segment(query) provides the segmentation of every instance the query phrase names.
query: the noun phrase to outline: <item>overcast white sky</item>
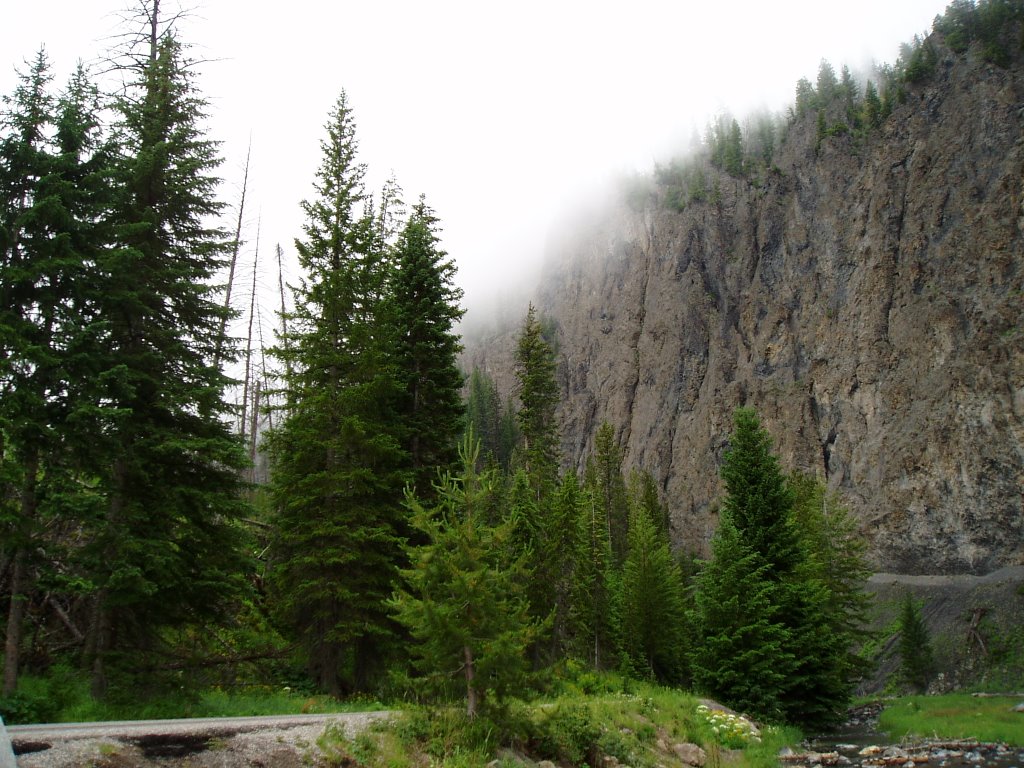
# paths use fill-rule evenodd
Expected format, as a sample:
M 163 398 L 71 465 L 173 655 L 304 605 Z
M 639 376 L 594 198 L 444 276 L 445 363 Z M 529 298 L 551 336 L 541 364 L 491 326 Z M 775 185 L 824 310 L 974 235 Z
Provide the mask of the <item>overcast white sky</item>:
M 225 200 L 234 206 L 250 134 L 253 148 L 246 222 L 250 260 L 258 215 L 261 220 L 261 259 L 268 263 L 277 241 L 290 253 L 302 220 L 297 203 L 310 194 L 326 114 L 343 87 L 355 112 L 362 160 L 369 165 L 369 189 L 377 189 L 393 170 L 411 202 L 424 192 L 442 221 L 446 248 L 457 261 L 468 302 L 509 285 L 540 257 L 547 227 L 569 203 L 615 172 L 650 169 L 654 160 L 686 147 L 712 114 L 725 108 L 738 116 L 762 106 L 777 110 L 791 103 L 797 78 L 814 78 L 821 58 L 856 68 L 873 60 L 894 62 L 899 43 L 927 30 L 947 0 L 735 0 L 728 2 L 625 0 L 520 0 L 514 3 L 462 0 L 293 0 L 258 3 L 235 0 L 180 0 L 194 15 L 180 26 L 181 37 L 194 45 L 196 55 L 218 60 L 205 65 L 199 85 L 211 103 L 210 136 L 224 142 Z M 110 46 L 109 36 L 120 31 L 118 14 L 138 0 L 0 0 L 0 93 L 10 94 L 18 67 L 45 43 L 58 81 L 63 83 L 77 59 L 94 60 Z M 178 8 L 178 0 L 162 0 L 166 8 Z

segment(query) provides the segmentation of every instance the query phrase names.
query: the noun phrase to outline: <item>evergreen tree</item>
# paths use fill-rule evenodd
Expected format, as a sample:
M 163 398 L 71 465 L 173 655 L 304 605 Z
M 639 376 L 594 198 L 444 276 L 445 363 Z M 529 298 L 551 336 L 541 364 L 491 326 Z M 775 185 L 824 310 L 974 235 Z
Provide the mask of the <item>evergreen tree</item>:
M 81 506 L 73 500 L 75 486 L 67 482 L 79 461 L 91 451 L 95 436 L 83 423 L 83 413 L 94 406 L 82 393 L 83 386 L 96 372 L 92 362 L 100 355 L 91 346 L 90 322 L 94 319 L 96 295 L 90 295 L 90 268 L 105 245 L 110 157 L 98 136 L 98 97 L 81 68 L 73 76 L 64 95 L 57 100 L 50 115 L 45 112 L 45 59 L 40 55 L 18 92 L 6 122 L 14 131 L 0 143 L 0 154 L 5 160 L 3 231 L 10 234 L 0 273 L 0 292 L 5 297 L 0 315 L 0 381 L 4 394 L 0 401 L 0 434 L 5 435 L 3 457 L 16 475 L 18 505 L 5 539 L 13 561 L 5 656 L 5 692 L 12 693 L 16 683 L 23 608 L 30 574 L 49 567 L 55 554 L 43 539 L 44 528 L 53 531 L 82 523 L 69 513 Z M 63 494 L 61 520 L 42 520 L 48 495 Z M 60 581 L 51 574 L 51 587 Z
M 721 472 L 727 493 L 723 506 L 711 564 L 699 578 L 696 620 L 702 634 L 694 653 L 695 679 L 710 691 L 725 691 L 741 697 L 745 707 L 767 718 L 776 717 L 807 726 L 820 727 L 834 721 L 848 700 L 852 686 L 849 646 L 851 638 L 836 617 L 836 611 L 821 567 L 796 524 L 793 495 L 770 450 L 770 438 L 751 409 L 736 410 L 735 427 Z M 756 637 L 763 647 L 755 652 L 745 647 L 734 663 L 719 651 L 730 648 L 735 638 Z M 736 691 L 737 681 L 750 673 L 753 666 L 766 666 L 751 692 Z M 715 607 L 720 598 L 734 607 L 727 611 Z M 711 657 L 722 667 L 718 671 L 705 660 Z
M 793 498 L 771 449 L 771 437 L 762 427 L 753 409 L 741 408 L 735 412 L 734 427 L 721 471 L 726 494 L 723 508 L 742 539 L 762 560 L 776 578 L 791 572 L 795 568 L 800 557 L 799 535 L 792 516 Z
M 522 462 L 530 477 L 532 486 L 539 497 L 554 488 L 559 466 L 559 438 L 555 412 L 560 397 L 555 375 L 555 359 L 551 345 L 545 337 L 535 309 L 531 303 L 517 346 L 515 359 L 519 398 L 521 405 L 517 419 L 523 442 Z
M 645 506 L 633 505 L 630 516 L 628 552 L 623 569 L 622 596 L 625 649 L 634 670 L 664 683 L 681 683 L 685 676 L 685 642 L 684 637 L 686 613 L 682 575 L 670 551 L 668 539 L 659 532 Z
M 817 78 L 816 89 L 819 107 L 822 108 L 827 107 L 839 94 L 839 85 L 834 68 L 828 60 L 822 59 L 820 63 Z
M 812 564 L 828 592 L 829 617 L 827 622 L 835 631 L 845 633 L 848 639 L 845 644 L 849 652 L 848 662 L 851 674 L 863 670 L 865 661 L 851 654 L 853 647 L 867 638 L 867 626 L 873 597 L 864 587 L 872 571 L 867 559 L 867 543 L 858 530 L 856 521 L 836 493 L 829 491 L 823 483 L 805 474 L 795 473 L 787 479 L 794 496 L 794 516 L 810 555 Z
M 869 80 L 866 85 L 862 108 L 863 112 L 862 123 L 869 128 L 876 128 L 881 124 L 882 114 L 882 104 L 877 91 L 873 82 Z
M 456 458 L 458 437 L 462 433 L 464 409 L 461 394 L 463 378 L 457 364 L 461 345 L 454 327 L 463 314 L 458 304 L 463 292 L 454 286 L 455 265 L 439 247 L 435 218 L 422 197 L 398 240 L 395 250 L 395 273 L 391 289 L 396 338 L 393 350 L 394 366 L 403 389 L 398 416 L 405 436 L 404 446 L 412 465 L 413 481 L 421 496 L 428 495 L 438 468 L 447 469 Z
M 795 113 L 797 118 L 803 117 L 808 111 L 817 108 L 818 98 L 813 85 L 805 78 L 800 78 L 797 83 L 795 101 Z
M 921 615 L 920 607 L 908 592 L 902 602 L 898 624 L 899 634 L 898 650 L 900 657 L 899 679 L 916 693 L 925 693 L 934 673 L 934 660 L 929 633 Z
M 727 510 L 723 510 L 712 544 L 712 558 L 697 577 L 693 613 L 689 621 L 695 632 L 689 660 L 694 685 L 697 690 L 742 711 L 770 721 L 778 721 L 786 717 L 783 696 L 797 663 L 790 650 L 791 632 L 784 623 L 776 581 L 770 577 L 770 567 L 759 553 L 746 543 Z
M 392 590 L 400 561 L 401 490 L 407 479 L 408 456 L 401 446 L 400 411 L 407 392 L 394 367 L 384 294 L 389 277 L 387 255 L 378 251 L 373 214 L 365 204 L 364 166 L 357 162 L 354 118 L 343 91 L 329 114 L 313 199 L 301 204 L 306 216 L 303 238 L 295 242 L 305 277 L 294 291 L 294 310 L 288 317 L 288 335 L 274 353 L 286 363 L 284 421 L 268 436 L 267 445 L 272 464 L 271 493 L 276 509 L 273 582 L 279 614 L 300 643 L 315 684 L 332 694 L 366 686 L 379 668 L 394 627 L 385 603 Z
M 595 437 L 594 452 L 588 459 L 585 477 L 586 483 L 596 501 L 602 506 L 602 516 L 608 526 L 608 536 L 616 567 L 621 567 L 625 560 L 628 547 L 629 506 L 626 485 L 622 471 L 623 455 L 615 439 L 614 430 L 606 420 L 599 429 Z
M 568 472 L 562 477 L 550 506 L 538 559 L 535 568 L 535 576 L 547 584 L 547 599 L 551 607 L 550 613 L 551 621 L 549 658 L 554 659 L 563 657 L 570 647 L 572 600 L 577 565 L 576 556 L 579 550 L 579 530 L 577 524 L 587 498 L 574 472 Z
M 467 431 L 472 430 L 473 434 L 478 436 L 481 443 L 481 453 L 480 460 L 485 463 L 493 462 L 507 469 L 507 466 L 502 464 L 499 455 L 499 439 L 501 416 L 500 400 L 494 380 L 478 368 L 474 367 L 470 375 L 467 388 L 466 413 Z
M 469 434 L 461 449 L 462 469 L 458 476 L 447 474 L 437 488 L 436 506 L 427 507 L 411 492 L 407 498 L 414 528 L 421 534 L 425 544 L 408 549 L 410 567 L 402 571 L 406 587 L 397 591 L 390 603 L 399 621 L 407 626 L 413 638 L 414 665 L 427 692 L 448 697 L 460 688 L 466 700 L 467 716 L 476 717 L 490 692 L 500 700 L 521 686 L 527 672 L 526 650 L 536 637 L 538 625 L 529 618 L 527 602 L 522 589 L 526 552 L 508 559 L 516 521 L 507 517 L 492 525 L 488 520 L 496 482 L 493 470 L 476 473 L 479 447 Z
M 107 661 L 120 651 L 151 645 L 160 627 L 219 616 L 239 583 L 240 560 L 237 519 L 243 512 L 238 474 L 246 459 L 238 440 L 227 431 L 223 390 L 228 381 L 213 361 L 224 309 L 214 295 L 213 276 L 223 264 L 229 244 L 223 232 L 208 223 L 222 210 L 214 195 L 218 181 L 212 174 L 220 162 L 215 145 L 202 134 L 205 103 L 195 90 L 180 44 L 168 35 L 139 71 L 139 81 L 118 103 L 122 155 L 115 168 L 117 187 L 112 213 L 114 243 L 97 262 L 95 348 L 105 350 L 91 396 L 104 405 L 95 416 L 97 441 L 90 456 L 108 506 L 89 534 L 88 569 L 97 591 L 88 648 L 93 661 L 93 693 L 102 696 L 107 686 Z
M 656 481 L 650 472 L 635 468 L 630 473 L 627 493 L 629 509 L 640 508 L 644 510 L 654 524 L 659 534 L 665 541 L 670 542 L 671 538 L 669 510 L 667 505 L 662 503 Z
M 579 503 L 578 531 L 571 605 L 571 617 L 572 633 L 577 654 L 591 663 L 597 669 L 613 668 L 618 661 L 620 630 L 619 611 L 622 605 L 618 598 L 619 584 L 613 564 L 613 557 L 608 534 L 608 524 L 603 505 L 596 499 L 591 486 L 587 485 L 583 490 Z
M 53 331 L 52 296 L 39 281 L 47 266 L 38 246 L 46 247 L 46 233 L 33 226 L 38 215 L 38 186 L 51 170 L 46 135 L 53 122 L 53 101 L 48 90 L 50 79 L 48 58 L 40 51 L 19 83 L 2 116 L 4 133 L 0 146 L 0 247 L 0 438 L 3 450 L 2 498 L 7 511 L 0 520 L 4 534 L 3 554 L 11 558 L 11 586 L 5 637 L 3 695 L 13 695 L 17 682 L 23 617 L 29 582 L 31 544 L 40 529 L 37 517 L 37 485 L 45 450 L 53 434 L 46 394 L 53 383 L 52 335 Z

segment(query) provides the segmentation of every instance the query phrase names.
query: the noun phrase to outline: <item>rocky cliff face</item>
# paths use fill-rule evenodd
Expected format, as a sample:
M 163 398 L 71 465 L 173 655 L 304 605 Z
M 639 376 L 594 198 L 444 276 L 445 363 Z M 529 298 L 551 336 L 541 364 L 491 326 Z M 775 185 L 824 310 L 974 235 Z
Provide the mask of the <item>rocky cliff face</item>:
M 718 174 L 719 200 L 670 211 L 655 193 L 645 206 L 612 204 L 571 235 L 555 241 L 534 304 L 557 327 L 563 443 L 569 462 L 581 466 L 603 419 L 616 426 L 629 463 L 649 469 L 665 488 L 677 545 L 704 553 L 717 519 L 718 471 L 735 406 L 754 405 L 773 436 L 784 467 L 813 472 L 841 491 L 863 526 L 879 569 L 901 573 L 980 572 L 1024 562 L 1024 74 L 1020 64 L 1002 70 L 943 51 L 933 80 L 908 92 L 908 99 L 869 137 L 836 136 L 817 142 L 813 116 L 793 126 L 773 161 L 777 168 L 758 184 Z M 467 344 L 466 363 L 490 370 L 507 392 L 511 385 L 511 356 L 517 327 Z

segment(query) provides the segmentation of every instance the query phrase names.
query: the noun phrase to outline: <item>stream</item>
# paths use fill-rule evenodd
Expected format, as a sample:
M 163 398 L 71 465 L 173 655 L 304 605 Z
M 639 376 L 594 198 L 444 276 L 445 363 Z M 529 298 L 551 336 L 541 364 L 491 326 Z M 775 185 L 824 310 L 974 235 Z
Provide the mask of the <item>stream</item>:
M 832 733 L 815 738 L 806 743 L 804 752 L 784 751 L 780 756 L 781 764 L 795 768 L 802 766 L 862 766 L 866 768 L 877 768 L 882 766 L 956 768 L 960 766 L 980 766 L 996 768 L 1024 768 L 1024 747 L 1009 747 L 1003 744 L 981 742 L 969 739 L 957 740 L 926 739 L 892 744 L 887 735 L 877 730 L 877 718 L 882 706 L 874 705 L 853 711 L 850 719 Z

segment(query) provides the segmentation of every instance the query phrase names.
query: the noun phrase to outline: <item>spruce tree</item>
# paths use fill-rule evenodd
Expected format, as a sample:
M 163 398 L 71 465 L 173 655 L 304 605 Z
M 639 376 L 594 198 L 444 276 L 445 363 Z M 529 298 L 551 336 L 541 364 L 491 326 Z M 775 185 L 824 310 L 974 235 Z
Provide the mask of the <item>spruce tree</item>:
M 549 340 L 545 338 L 535 307 L 531 304 L 517 345 L 515 358 L 519 400 L 521 404 L 517 419 L 523 442 L 522 465 L 530 476 L 531 484 L 539 498 L 553 489 L 557 477 L 559 462 L 559 435 L 555 413 L 559 398 L 559 391 L 555 376 L 556 367 L 554 353 Z
M 102 695 L 107 687 L 107 661 L 155 644 L 160 628 L 188 621 L 205 621 L 220 615 L 239 583 L 240 559 L 236 520 L 243 511 L 238 477 L 245 458 L 238 440 L 227 431 L 223 389 L 229 381 L 213 361 L 225 309 L 217 299 L 212 278 L 223 263 L 229 244 L 224 232 L 210 224 L 222 208 L 216 197 L 217 148 L 203 133 L 204 101 L 195 89 L 180 43 L 167 35 L 137 72 L 138 79 L 118 102 L 120 158 L 114 167 L 115 186 L 111 217 L 113 243 L 96 261 L 94 348 L 104 350 L 95 363 L 100 367 L 89 393 L 102 406 L 92 415 L 96 438 L 89 457 L 107 506 L 104 515 L 91 523 L 85 565 L 97 589 L 87 649 L 93 664 L 93 694 Z
M 16 684 L 22 616 L 31 574 L 48 569 L 51 588 L 61 581 L 51 573 L 56 549 L 43 540 L 44 531 L 66 530 L 82 524 L 70 511 L 82 509 L 73 472 L 92 449 L 95 436 L 84 417 L 94 406 L 81 392 L 96 371 L 90 324 L 95 314 L 96 296 L 89 291 L 95 280 L 90 268 L 106 244 L 106 216 L 110 200 L 109 157 L 98 133 L 98 96 L 80 67 L 62 95 L 47 113 L 49 101 L 41 89 L 45 82 L 45 59 L 40 55 L 19 90 L 5 122 L 13 131 L 0 142 L 0 154 L 5 160 L 3 232 L 10 233 L 0 283 L 4 309 L 0 311 L 0 380 L 4 394 L 0 401 L 0 434 L 4 434 L 4 459 L 17 477 L 8 474 L 7 481 L 17 488 L 18 507 L 5 538 L 13 560 L 5 655 L 5 691 L 10 694 Z M 48 497 L 62 496 L 58 520 L 45 520 Z
M 411 463 L 413 483 L 424 497 L 430 493 L 438 469 L 448 469 L 457 458 L 457 441 L 463 429 L 464 407 L 461 396 L 463 378 L 456 361 L 462 346 L 454 327 L 465 312 L 458 306 L 463 292 L 454 285 L 455 264 L 439 246 L 436 219 L 422 197 L 398 239 L 395 249 L 395 272 L 390 290 L 396 339 L 392 350 L 393 362 L 402 390 L 398 415 L 404 438 L 404 447 Z
M 585 477 L 586 482 L 598 503 L 603 507 L 602 514 L 608 525 L 608 535 L 616 567 L 621 567 L 625 560 L 628 544 L 629 507 L 626 483 L 622 473 L 623 454 L 615 439 L 613 427 L 605 420 L 595 436 L 594 450 L 587 462 Z
M 499 701 L 520 688 L 528 671 L 525 652 L 537 635 L 537 625 L 529 616 L 527 600 L 523 592 L 523 574 L 527 552 L 509 557 L 516 520 L 506 518 L 490 523 L 497 480 L 492 469 L 477 473 L 479 446 L 469 434 L 461 450 L 462 469 L 458 475 L 447 474 L 436 488 L 436 503 L 428 508 L 411 492 L 407 497 L 413 524 L 425 543 L 408 549 L 410 567 L 401 572 L 406 586 L 395 593 L 390 605 L 412 636 L 414 665 L 425 691 L 447 698 L 459 692 L 465 697 L 467 715 L 472 718 L 479 714 L 491 692 Z
M 685 628 L 686 610 L 681 572 L 670 551 L 668 539 L 657 529 L 646 508 L 635 504 L 631 509 L 628 543 L 628 552 L 623 569 L 622 586 L 623 637 L 631 665 L 638 673 L 668 684 L 680 684 L 685 677 Z
M 901 682 L 906 685 L 915 693 L 925 693 L 934 673 L 934 658 L 928 631 L 921 614 L 920 607 L 909 593 L 904 596 L 898 621 L 899 637 L 898 651 L 900 658 L 900 663 L 898 676 Z
M 592 487 L 585 485 L 578 505 L 579 513 L 576 525 L 578 530 L 571 604 L 571 622 L 574 649 L 579 657 L 587 660 L 597 669 L 609 669 L 617 665 L 621 634 L 619 585 L 608 533 L 609 528 L 604 506 L 595 496 Z
M 408 477 L 409 455 L 402 449 L 399 416 L 405 391 L 392 360 L 393 327 L 384 295 L 390 279 L 389 253 L 382 254 L 363 186 L 364 166 L 358 162 L 354 118 L 343 91 L 329 114 L 313 199 L 303 202 L 305 237 L 295 241 L 304 276 L 293 292 L 295 309 L 287 318 L 288 333 L 275 352 L 287 370 L 284 382 L 285 419 L 266 440 L 271 462 L 271 495 L 276 508 L 273 583 L 280 618 L 299 641 L 315 684 L 332 694 L 368 685 L 381 666 L 394 627 L 385 603 L 392 590 L 402 555 L 400 543 L 401 493 Z
M 785 624 L 778 592 L 778 583 L 770 577 L 770 568 L 761 555 L 746 543 L 728 511 L 723 511 L 712 544 L 712 557 L 697 577 L 693 614 L 690 620 L 695 632 L 689 660 L 695 689 L 739 710 L 769 721 L 783 720 L 786 713 L 783 697 L 797 662 L 790 651 L 791 631 Z
M 738 409 L 721 473 L 727 491 L 713 548 L 713 559 L 699 578 L 695 621 L 701 632 L 693 656 L 695 680 L 709 690 L 738 697 L 744 706 L 766 718 L 779 718 L 809 727 L 821 727 L 835 720 L 849 699 L 853 681 L 848 648 L 852 639 L 838 618 L 824 573 L 795 519 L 793 494 L 770 450 L 770 438 L 751 409 Z M 745 648 L 730 662 L 728 650 L 736 638 L 760 638 L 761 649 Z M 752 669 L 764 667 L 755 687 L 746 693 L 735 687 Z M 730 611 L 717 607 L 729 603 Z

